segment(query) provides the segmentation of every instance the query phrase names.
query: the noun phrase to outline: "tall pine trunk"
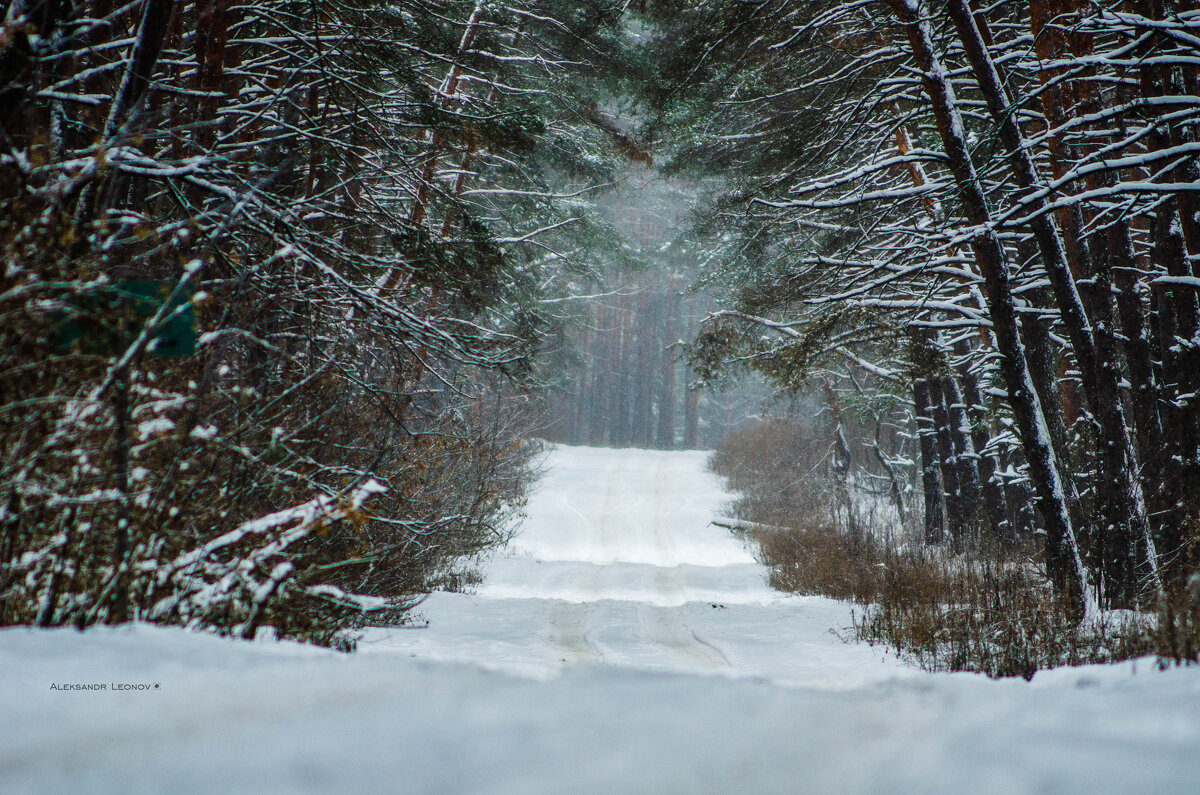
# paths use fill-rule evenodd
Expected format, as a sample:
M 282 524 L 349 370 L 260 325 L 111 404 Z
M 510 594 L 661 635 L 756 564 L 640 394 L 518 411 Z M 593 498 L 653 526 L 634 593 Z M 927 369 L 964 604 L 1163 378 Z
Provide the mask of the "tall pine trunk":
M 928 22 L 923 19 L 916 0 L 888 0 L 907 37 L 926 92 L 931 101 L 938 130 L 965 212 L 974 229 L 970 244 L 976 263 L 985 281 L 989 311 L 1003 375 L 1047 531 L 1048 549 L 1065 559 L 1065 571 L 1051 572 L 1061 588 L 1070 594 L 1080 612 L 1087 618 L 1096 615 L 1098 606 L 1082 560 L 1067 507 L 1062 475 L 1049 437 L 1042 409 L 1029 376 L 1020 336 L 1005 252 L 993 227 L 993 219 L 967 151 L 965 129 L 948 73 L 935 51 Z
M 1157 561 L 1140 481 L 1133 474 L 1139 470 L 1127 428 L 1119 385 L 1121 378 L 1113 330 L 1110 280 L 1106 263 L 1092 261 L 1095 318 L 1090 323 L 1069 266 L 1063 239 L 1045 196 L 1045 186 L 1012 113 L 1012 105 L 985 44 L 967 0 L 949 0 L 946 7 L 999 132 L 1017 187 L 1026 192 L 1026 212 L 1054 293 L 1059 314 L 1068 333 L 1082 377 L 1085 397 L 1098 431 L 1100 531 L 1100 569 L 1104 576 L 1104 596 L 1111 606 L 1131 607 L 1136 601 L 1138 584 L 1135 565 L 1139 544 L 1153 583 L 1160 588 Z
M 931 409 L 929 381 L 919 379 L 912 382 L 914 413 L 921 457 L 921 477 L 924 512 L 924 544 L 935 545 L 942 543 L 944 531 L 943 527 L 944 515 L 940 474 L 940 458 L 937 444 L 935 423 Z

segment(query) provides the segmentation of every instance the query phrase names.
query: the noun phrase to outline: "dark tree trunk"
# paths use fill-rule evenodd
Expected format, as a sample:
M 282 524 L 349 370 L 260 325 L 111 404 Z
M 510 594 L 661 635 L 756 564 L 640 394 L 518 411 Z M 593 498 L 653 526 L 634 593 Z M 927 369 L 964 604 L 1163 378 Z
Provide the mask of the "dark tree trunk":
M 1187 288 L 1161 283 L 1154 290 L 1156 323 L 1153 348 L 1158 352 L 1161 397 L 1159 401 L 1162 422 L 1161 479 L 1161 500 L 1165 512 L 1160 523 L 1165 551 L 1176 551 L 1182 538 L 1188 478 L 1185 463 L 1195 430 L 1187 426 L 1187 413 L 1177 398 L 1187 390 L 1186 359 L 1177 340 L 1187 337 L 1188 329 L 1194 329 L 1200 316 L 1196 292 Z M 1160 206 L 1154 225 L 1154 239 L 1151 251 L 1152 262 L 1171 276 L 1187 275 L 1184 244 L 1174 203 L 1169 201 Z
M 961 392 L 953 376 L 942 379 L 942 390 L 950 423 L 950 434 L 953 447 L 959 487 L 960 505 L 963 511 L 967 534 L 959 541 L 959 545 L 977 543 L 979 530 L 983 524 L 984 505 L 978 456 L 971 432 L 971 424 Z
M 921 18 L 916 0 L 889 0 L 910 44 L 926 92 L 931 101 L 937 126 L 966 215 L 976 232 L 970 247 L 985 283 L 989 311 L 1005 383 L 1047 531 L 1048 572 L 1062 591 L 1070 594 L 1083 614 L 1093 615 L 1097 607 L 1079 552 L 1068 510 L 1062 476 L 1045 423 L 1043 412 L 1029 375 L 1019 331 L 1005 253 L 993 228 L 991 215 L 967 150 L 963 123 L 946 70 L 934 50 L 929 23 Z
M 1142 300 L 1146 292 L 1145 286 L 1137 276 L 1134 262 L 1131 256 L 1127 227 L 1122 227 L 1124 242 L 1113 246 L 1111 250 L 1121 258 L 1113 266 L 1114 281 L 1118 291 L 1118 306 L 1130 377 L 1135 430 L 1140 462 L 1144 471 L 1143 478 L 1144 489 L 1148 494 L 1152 493 L 1159 478 L 1159 457 L 1162 429 L 1158 408 L 1159 388 L 1152 366 L 1153 358 Z
M 943 512 L 942 489 L 940 483 L 940 458 L 937 447 L 936 428 L 931 408 L 929 382 L 924 380 L 916 380 L 913 384 L 914 413 L 921 457 L 921 475 L 924 511 L 924 542 L 928 545 L 941 544 L 943 537 Z
M 960 552 L 968 531 L 967 510 L 962 497 L 957 457 L 955 453 L 951 425 L 951 418 L 946 406 L 945 394 L 942 387 L 943 379 L 930 378 L 928 392 L 937 443 L 939 466 L 943 488 L 943 502 L 945 506 L 945 518 L 952 548 Z
M 964 366 L 959 372 L 975 454 L 977 455 L 979 477 L 993 540 L 1002 550 L 1010 547 L 1015 539 L 1015 532 L 1009 517 L 1009 510 L 1003 487 L 998 478 L 998 463 L 993 452 L 987 451 L 990 440 L 987 428 L 987 415 L 975 375 Z
M 1098 431 L 1100 518 L 1103 539 L 1095 548 L 1103 550 L 1099 564 L 1104 575 L 1105 597 L 1112 607 L 1131 607 L 1137 595 L 1136 552 L 1139 544 L 1149 545 L 1142 557 L 1147 561 L 1152 579 L 1157 580 L 1157 555 L 1154 551 L 1140 482 L 1133 474 L 1138 468 L 1128 433 L 1119 386 L 1120 376 L 1112 318 L 1111 281 L 1106 258 L 1090 257 L 1094 315 L 1089 323 L 1067 259 L 1067 250 L 1046 199 L 1040 191 L 1044 186 L 1011 111 L 1012 105 L 996 71 L 967 0 L 949 0 L 946 6 L 996 125 L 1018 187 L 1026 192 L 1031 227 L 1055 296 L 1057 307 L 1080 367 L 1084 394 Z

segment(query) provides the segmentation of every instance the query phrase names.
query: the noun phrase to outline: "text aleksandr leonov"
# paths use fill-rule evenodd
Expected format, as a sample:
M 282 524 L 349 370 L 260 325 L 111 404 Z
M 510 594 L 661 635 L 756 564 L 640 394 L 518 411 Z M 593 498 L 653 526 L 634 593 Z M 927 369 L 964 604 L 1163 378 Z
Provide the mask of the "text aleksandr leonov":
M 93 691 L 97 690 L 106 691 L 140 691 L 161 689 L 158 683 L 153 684 L 145 683 L 51 683 L 50 687 L 51 691 Z

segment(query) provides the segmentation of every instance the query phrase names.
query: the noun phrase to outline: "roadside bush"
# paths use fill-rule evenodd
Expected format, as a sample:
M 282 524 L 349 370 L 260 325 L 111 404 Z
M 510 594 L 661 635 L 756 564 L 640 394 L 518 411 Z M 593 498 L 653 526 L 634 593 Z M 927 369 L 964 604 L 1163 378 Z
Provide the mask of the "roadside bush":
M 1154 643 L 1160 667 L 1166 667 L 1172 663 L 1176 665 L 1200 663 L 1200 572 L 1194 572 L 1184 587 L 1174 589 L 1160 602 L 1154 634 Z
M 775 589 L 848 601 L 862 607 L 854 613 L 854 639 L 872 644 L 884 644 L 928 671 L 976 671 L 992 677 L 1031 676 L 1038 670 L 1064 665 L 1111 662 L 1156 653 L 1162 666 L 1200 661 L 1200 573 L 1193 574 L 1185 586 L 1172 588 L 1155 613 L 1111 612 L 1098 624 L 1081 624 L 1045 577 L 1039 549 L 1033 543 L 1006 551 L 982 549 L 955 556 L 944 548 L 928 547 L 880 529 L 856 543 L 838 522 L 830 476 L 816 468 L 805 488 L 784 488 L 795 481 L 797 470 L 809 471 L 820 458 L 809 434 L 800 433 L 796 424 L 774 419 L 731 433 L 709 463 L 738 495 L 730 509 L 742 523 L 739 533 L 753 541 Z

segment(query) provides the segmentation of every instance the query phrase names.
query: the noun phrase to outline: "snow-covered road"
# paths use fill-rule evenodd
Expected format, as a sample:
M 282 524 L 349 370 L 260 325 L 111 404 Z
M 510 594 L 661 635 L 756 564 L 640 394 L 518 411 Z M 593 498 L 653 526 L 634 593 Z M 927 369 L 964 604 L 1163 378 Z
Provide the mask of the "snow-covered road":
M 529 506 L 530 519 L 508 550 L 487 565 L 488 581 L 475 595 L 435 594 L 424 606 L 429 628 L 369 631 L 353 656 L 293 644 L 243 643 L 144 625 L 95 632 L 0 630 L 0 792 L 482 792 L 494 793 L 1014 792 L 1193 791 L 1200 775 L 1200 669 L 1155 672 L 1151 661 L 1041 673 L 1031 683 L 921 673 L 870 647 L 843 643 L 836 634 L 849 624 L 849 608 L 826 599 L 784 597 L 767 590 L 764 571 L 729 534 L 708 524 L 726 497 L 699 454 L 559 447 L 547 460 L 547 475 Z M 104 691 L 54 691 L 57 683 L 105 683 Z
M 848 609 L 829 600 L 786 598 L 766 586 L 766 571 L 728 531 L 710 524 L 728 498 L 717 478 L 705 470 L 706 453 L 560 447 L 552 452 L 544 479 L 530 501 L 527 520 L 507 550 L 486 565 L 487 579 L 476 595 L 434 594 L 425 607 L 431 622 L 429 630 L 374 630 L 358 644 L 367 654 L 403 651 L 421 658 L 474 663 L 489 669 L 544 679 L 574 665 L 599 665 L 646 670 L 760 678 L 779 683 L 848 687 L 910 673 L 884 651 L 842 643 L 836 635 L 850 624 Z

